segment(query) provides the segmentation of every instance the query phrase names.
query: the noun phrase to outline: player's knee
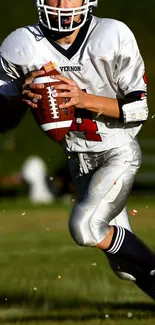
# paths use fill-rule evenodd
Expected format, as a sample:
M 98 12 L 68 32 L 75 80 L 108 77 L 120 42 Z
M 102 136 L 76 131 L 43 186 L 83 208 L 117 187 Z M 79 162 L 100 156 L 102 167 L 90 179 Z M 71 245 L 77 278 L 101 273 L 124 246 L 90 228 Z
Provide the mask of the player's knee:
M 77 244 L 81 246 L 95 246 L 96 242 L 96 240 L 93 235 L 90 229 L 90 224 L 89 220 L 85 220 L 84 218 L 74 218 L 74 215 L 71 216 L 69 223 L 69 230 L 72 237 Z
M 89 218 L 87 215 L 87 218 L 79 216 L 80 217 L 75 217 L 74 212 L 71 218 L 70 217 L 69 225 L 69 229 L 72 237 L 77 244 L 81 246 L 95 246 L 100 242 L 104 240 L 109 231 L 109 227 L 107 223 L 103 220 L 98 219 L 97 216 L 95 217 L 90 216 Z
M 81 246 L 88 246 L 86 245 L 85 244 L 84 235 L 79 222 L 76 222 L 72 219 L 70 219 L 69 224 L 69 230 L 72 237 L 77 244 Z

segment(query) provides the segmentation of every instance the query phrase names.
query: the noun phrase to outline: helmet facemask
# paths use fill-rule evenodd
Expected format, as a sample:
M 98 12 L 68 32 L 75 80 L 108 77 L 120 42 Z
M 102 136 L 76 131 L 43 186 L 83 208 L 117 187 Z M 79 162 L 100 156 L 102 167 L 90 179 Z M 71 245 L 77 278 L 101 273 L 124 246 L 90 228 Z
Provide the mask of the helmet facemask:
M 36 0 L 37 10 L 38 8 L 39 19 L 40 23 L 45 27 L 56 32 L 72 32 L 80 27 L 82 27 L 85 23 L 88 17 L 88 14 L 92 12 L 92 8 L 96 6 L 97 6 L 98 0 L 84 0 L 82 6 L 73 8 L 62 8 L 52 7 L 45 4 L 45 0 Z M 79 22 L 75 22 L 75 18 L 77 16 L 81 17 Z

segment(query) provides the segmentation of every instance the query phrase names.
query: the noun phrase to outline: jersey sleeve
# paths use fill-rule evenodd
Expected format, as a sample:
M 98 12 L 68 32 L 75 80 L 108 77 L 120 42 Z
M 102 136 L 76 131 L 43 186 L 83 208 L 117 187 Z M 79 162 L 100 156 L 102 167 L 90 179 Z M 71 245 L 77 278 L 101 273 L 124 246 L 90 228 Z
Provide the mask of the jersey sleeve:
M 4 133 L 9 130 L 16 127 L 20 122 L 23 118 L 26 112 L 28 107 L 27 107 L 26 103 L 21 102 L 20 95 L 21 84 L 21 80 L 22 79 L 18 78 L 18 74 L 14 66 L 5 60 L 1 57 L 0 58 L 0 103 L 1 107 L 0 124 L 0 133 Z
M 117 56 L 116 63 L 116 72 L 115 79 L 117 84 L 118 90 L 118 100 L 120 111 L 121 119 L 124 123 L 137 122 L 142 122 L 147 120 L 148 116 L 147 91 L 146 79 L 144 62 L 139 50 L 136 40 L 133 34 L 125 24 L 123 39 L 120 43 L 121 45 L 120 50 Z
M 143 59 L 141 55 L 135 38 L 133 34 L 129 28 L 125 25 L 123 26 L 123 31 L 121 35 L 120 48 L 119 52 L 116 59 L 115 66 L 115 79 L 119 89 L 121 93 L 125 96 L 130 93 L 136 91 L 142 91 L 146 92 L 146 81 L 144 75 L 145 77 L 145 68 Z
M 20 94 L 20 90 L 22 85 L 22 80 L 17 67 L 10 62 L 4 59 L 1 54 L 0 59 L 0 94 L 9 99 L 10 98 L 14 96 L 18 96 Z
M 0 93 L 6 97 L 17 96 L 19 93 L 22 81 L 24 77 L 23 74 L 23 70 L 20 68 L 29 64 L 33 58 L 35 52 L 34 47 L 32 42 L 30 42 L 30 38 L 34 38 L 29 31 L 25 28 L 21 28 L 14 31 L 5 38 L 0 47 Z

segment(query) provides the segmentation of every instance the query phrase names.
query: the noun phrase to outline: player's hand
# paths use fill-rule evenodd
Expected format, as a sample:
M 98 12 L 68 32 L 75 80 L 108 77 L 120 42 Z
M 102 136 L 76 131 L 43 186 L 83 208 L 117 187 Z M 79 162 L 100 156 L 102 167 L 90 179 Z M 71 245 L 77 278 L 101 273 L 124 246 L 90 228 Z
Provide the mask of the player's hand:
M 56 97 L 65 97 L 71 100 L 63 104 L 59 105 L 60 109 L 61 108 L 69 107 L 73 105 L 77 108 L 84 108 L 88 107 L 86 105 L 87 94 L 79 88 L 79 87 L 76 82 L 64 76 L 60 75 L 55 75 L 51 77 L 53 78 L 62 81 L 62 84 L 55 85 L 55 91 L 56 89 L 55 96 Z M 62 92 L 59 91 L 63 90 L 62 91 Z M 58 90 L 59 92 L 56 91 Z
M 40 94 L 34 93 L 34 88 L 35 90 L 37 89 L 44 88 L 44 84 L 39 84 L 33 83 L 34 78 L 35 78 L 44 74 L 45 74 L 45 71 L 43 70 L 36 70 L 31 72 L 26 76 L 25 81 L 23 85 L 22 96 L 22 101 L 26 103 L 27 103 L 27 105 L 33 108 L 37 108 L 37 102 L 39 98 L 40 100 L 42 96 Z

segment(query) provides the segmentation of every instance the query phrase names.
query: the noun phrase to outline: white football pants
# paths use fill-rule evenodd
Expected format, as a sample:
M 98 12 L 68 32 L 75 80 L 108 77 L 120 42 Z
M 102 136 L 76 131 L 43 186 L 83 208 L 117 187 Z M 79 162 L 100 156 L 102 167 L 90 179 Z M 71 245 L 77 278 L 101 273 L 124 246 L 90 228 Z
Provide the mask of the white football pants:
M 125 228 L 131 231 L 131 228 L 126 210 L 126 203 L 136 175 L 141 163 L 141 151 L 137 140 L 135 140 L 119 148 L 115 148 L 101 153 L 69 153 L 70 157 L 69 162 L 72 178 L 77 190 L 80 202 L 74 207 L 69 220 L 69 228 L 71 235 L 77 244 L 84 246 L 95 246 L 103 240 L 109 231 L 109 224 L 116 224 Z

